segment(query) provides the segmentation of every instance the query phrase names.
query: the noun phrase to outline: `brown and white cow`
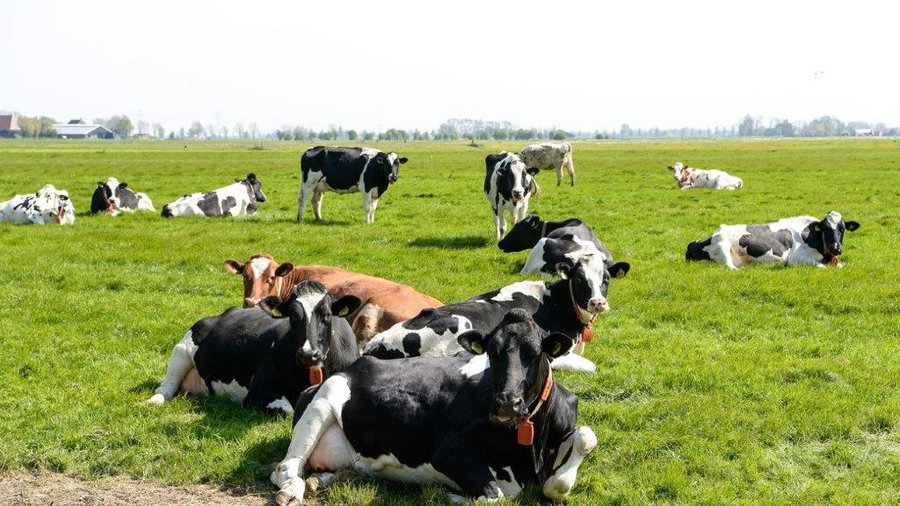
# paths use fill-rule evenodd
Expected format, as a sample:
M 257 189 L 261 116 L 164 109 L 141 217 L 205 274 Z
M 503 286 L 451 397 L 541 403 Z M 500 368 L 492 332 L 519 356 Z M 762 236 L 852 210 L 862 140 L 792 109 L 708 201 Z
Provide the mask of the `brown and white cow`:
M 573 160 L 572 147 L 570 143 L 565 142 L 561 143 L 546 143 L 534 144 L 524 147 L 519 155 L 523 162 L 529 167 L 536 168 L 541 170 L 554 169 L 557 175 L 557 185 L 560 186 L 562 179 L 562 170 L 565 166 L 570 177 L 571 185 L 574 186 L 575 180 L 575 174 Z
M 324 284 L 330 295 L 336 299 L 352 294 L 363 302 L 358 309 L 346 317 L 362 349 L 374 335 L 416 315 L 423 309 L 441 307 L 442 302 L 407 286 L 384 279 L 322 265 L 297 266 L 288 262 L 280 264 L 269 253 L 258 253 L 242 264 L 230 258 L 223 263 L 229 272 L 242 275 L 244 284 L 244 307 L 253 307 L 267 296 L 276 295 L 286 300 L 295 284 L 305 280 L 313 280 Z

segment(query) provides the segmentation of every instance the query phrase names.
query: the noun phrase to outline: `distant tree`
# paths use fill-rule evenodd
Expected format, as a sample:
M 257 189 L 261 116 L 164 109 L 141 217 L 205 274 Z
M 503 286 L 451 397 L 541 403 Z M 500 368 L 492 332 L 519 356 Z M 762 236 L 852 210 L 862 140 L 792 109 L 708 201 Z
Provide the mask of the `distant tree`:
M 182 139 L 186 138 L 184 126 L 179 129 L 178 137 Z
M 120 137 L 125 138 L 129 137 L 133 131 L 134 127 L 130 119 L 126 114 L 122 116 L 113 116 L 108 119 L 106 123 L 106 127 Z
M 633 132 L 632 131 L 631 127 L 627 124 L 622 124 L 620 128 L 620 136 L 623 138 L 627 138 L 631 137 Z
M 229 130 L 227 126 L 222 126 L 221 129 L 222 134 L 221 137 L 228 140 Z
M 516 130 L 514 136 L 515 140 L 530 140 L 536 138 L 537 134 L 536 129 L 520 129 L 522 128 Z
M 216 128 L 213 124 L 207 124 L 205 128 L 206 137 L 209 138 L 215 138 L 217 129 Z
M 352 129 L 347 131 L 347 134 L 348 140 L 352 141 L 356 141 L 358 138 L 358 132 Z
M 375 132 L 363 131 L 363 140 L 366 141 L 371 141 L 375 139 Z
M 200 122 L 195 121 L 191 123 L 191 124 L 188 130 L 188 136 L 192 138 L 196 138 L 202 136 L 204 132 L 204 129 Z
M 96 125 L 107 127 L 108 120 L 101 118 L 95 118 L 92 123 Z
M 148 122 L 141 120 L 139 120 L 137 125 L 137 129 L 139 134 L 149 134 L 150 130 Z
M 248 129 L 251 137 L 255 140 L 259 133 L 259 132 L 257 123 L 251 121 L 248 125 Z
M 328 130 L 322 130 L 324 131 L 320 132 L 319 137 L 321 140 L 330 141 L 334 140 L 334 131 Z
M 566 131 L 557 129 L 552 132 L 551 131 L 550 138 L 552 140 L 564 140 L 569 138 L 569 134 Z
M 152 126 L 152 130 L 155 137 L 161 139 L 165 138 L 165 131 L 164 127 L 160 124 L 155 122 Z
M 246 131 L 242 123 L 239 122 L 234 125 L 234 132 L 236 137 L 240 139 L 244 139 L 246 135 Z
M 746 137 L 754 135 L 756 129 L 756 125 L 753 117 L 747 115 L 739 121 L 738 130 L 738 135 L 742 137 Z
M 168 136 L 168 139 L 171 140 L 175 140 L 175 132 L 173 131 L 171 131 Z

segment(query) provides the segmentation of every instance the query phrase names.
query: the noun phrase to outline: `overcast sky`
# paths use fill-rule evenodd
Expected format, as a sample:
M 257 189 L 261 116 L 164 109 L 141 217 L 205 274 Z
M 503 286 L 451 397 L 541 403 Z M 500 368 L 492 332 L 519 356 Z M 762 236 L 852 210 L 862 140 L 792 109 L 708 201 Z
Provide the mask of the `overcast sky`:
M 446 2 L 342 1 L 68 1 L 2 0 L 0 23 L 0 110 L 65 119 L 106 117 L 123 114 L 174 129 L 196 122 L 226 126 L 256 122 L 263 133 L 285 125 L 366 129 L 433 129 L 449 117 L 507 121 L 522 127 L 555 127 L 581 131 L 616 130 L 625 122 L 634 128 L 733 125 L 744 115 L 808 120 L 826 114 L 841 118 L 900 125 L 899 7 L 895 1 L 657 1 L 603 2 L 455 0 Z

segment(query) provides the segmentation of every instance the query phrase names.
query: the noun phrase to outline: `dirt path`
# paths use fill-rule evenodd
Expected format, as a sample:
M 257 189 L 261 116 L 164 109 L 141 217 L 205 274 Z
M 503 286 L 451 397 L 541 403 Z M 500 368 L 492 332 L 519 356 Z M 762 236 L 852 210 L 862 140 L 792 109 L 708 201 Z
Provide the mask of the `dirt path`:
M 214 505 L 256 506 L 272 504 L 273 494 L 250 493 L 240 490 L 230 490 L 220 487 L 207 485 L 169 486 L 153 482 L 120 477 L 109 478 L 87 481 L 65 475 L 48 473 L 17 473 L 9 475 L 0 475 L 0 504 L 19 506 L 68 506 L 73 505 L 82 506 L 157 505 L 161 506 Z

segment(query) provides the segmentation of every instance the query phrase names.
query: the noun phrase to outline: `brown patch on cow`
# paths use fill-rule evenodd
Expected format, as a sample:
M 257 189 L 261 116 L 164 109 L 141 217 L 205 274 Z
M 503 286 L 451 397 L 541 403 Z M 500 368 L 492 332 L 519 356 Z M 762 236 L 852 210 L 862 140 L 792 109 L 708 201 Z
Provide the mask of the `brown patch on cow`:
M 182 381 L 180 388 L 180 392 L 189 395 L 207 395 L 209 392 L 206 384 L 199 374 L 196 368 L 192 368 Z

